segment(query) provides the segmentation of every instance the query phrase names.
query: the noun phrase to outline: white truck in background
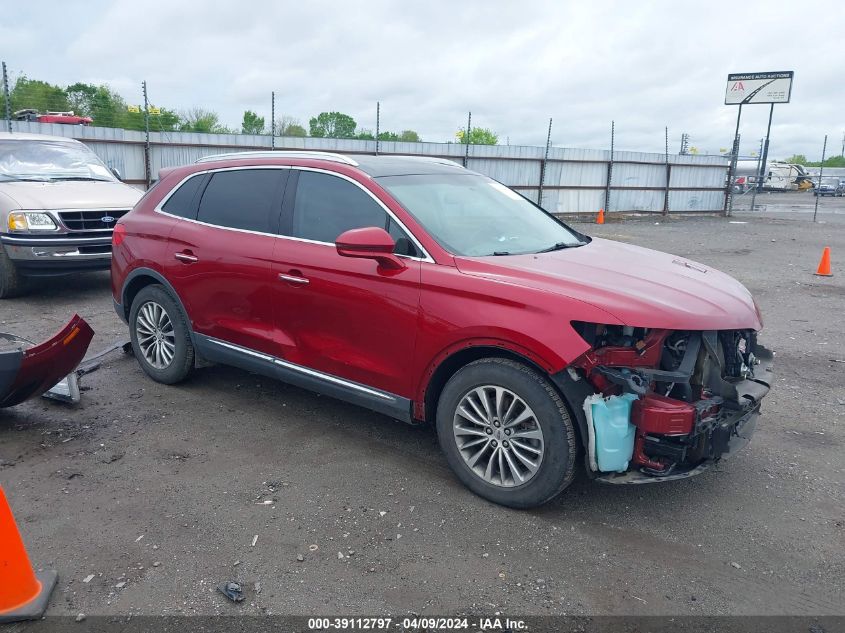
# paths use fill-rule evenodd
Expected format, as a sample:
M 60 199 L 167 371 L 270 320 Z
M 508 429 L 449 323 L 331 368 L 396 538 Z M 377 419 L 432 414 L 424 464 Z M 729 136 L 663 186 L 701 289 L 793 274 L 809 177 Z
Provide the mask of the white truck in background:
M 795 163 L 786 163 L 775 161 L 770 161 L 762 172 L 763 184 L 763 190 L 770 191 L 793 191 L 804 190 L 812 188 L 812 182 L 809 175 L 803 166 Z M 739 160 L 736 165 L 735 176 L 735 185 L 750 190 L 757 182 L 758 170 L 760 166 L 757 160 Z

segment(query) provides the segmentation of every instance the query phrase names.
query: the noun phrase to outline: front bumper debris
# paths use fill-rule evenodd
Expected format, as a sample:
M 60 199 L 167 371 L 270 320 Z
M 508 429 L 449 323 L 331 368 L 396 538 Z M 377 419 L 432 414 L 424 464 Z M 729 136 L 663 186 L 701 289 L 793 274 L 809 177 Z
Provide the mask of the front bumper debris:
M 0 351 L 0 408 L 9 407 L 44 394 L 73 372 L 84 357 L 94 334 L 92 328 L 77 314 L 54 336 L 41 344 L 26 348 L 27 341 L 13 335 L 0 333 L 0 339 L 7 344 Z

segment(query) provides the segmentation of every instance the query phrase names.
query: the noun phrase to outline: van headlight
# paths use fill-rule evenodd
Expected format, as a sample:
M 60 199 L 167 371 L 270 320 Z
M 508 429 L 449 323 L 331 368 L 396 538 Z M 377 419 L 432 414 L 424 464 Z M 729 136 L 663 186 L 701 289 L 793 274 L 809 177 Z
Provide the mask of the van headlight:
M 10 232 L 56 231 L 58 227 L 53 219 L 49 214 L 39 211 L 19 211 L 15 212 L 11 212 L 8 217 L 8 228 Z

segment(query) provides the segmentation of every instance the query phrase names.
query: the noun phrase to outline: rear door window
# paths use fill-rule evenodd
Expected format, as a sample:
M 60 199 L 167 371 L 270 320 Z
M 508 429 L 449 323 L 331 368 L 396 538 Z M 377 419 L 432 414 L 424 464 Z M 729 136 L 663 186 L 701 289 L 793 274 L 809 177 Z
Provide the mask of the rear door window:
M 200 201 L 196 220 L 206 223 L 222 227 L 267 233 L 276 233 L 281 209 L 280 190 L 289 170 L 271 169 L 246 169 L 240 170 L 221 171 L 213 173 Z

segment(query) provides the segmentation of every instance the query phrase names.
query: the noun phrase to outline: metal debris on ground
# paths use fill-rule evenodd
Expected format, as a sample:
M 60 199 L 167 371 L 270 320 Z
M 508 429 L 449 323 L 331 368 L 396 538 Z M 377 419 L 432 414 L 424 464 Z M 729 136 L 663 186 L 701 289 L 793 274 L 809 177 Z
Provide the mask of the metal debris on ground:
M 230 600 L 234 602 L 240 602 L 244 600 L 241 586 L 239 583 L 232 581 L 228 581 L 218 586 L 218 590 L 226 596 Z

